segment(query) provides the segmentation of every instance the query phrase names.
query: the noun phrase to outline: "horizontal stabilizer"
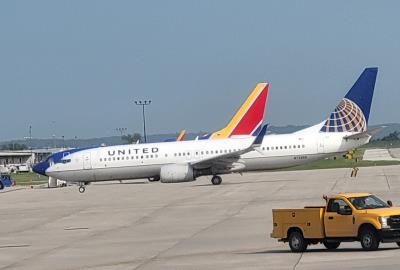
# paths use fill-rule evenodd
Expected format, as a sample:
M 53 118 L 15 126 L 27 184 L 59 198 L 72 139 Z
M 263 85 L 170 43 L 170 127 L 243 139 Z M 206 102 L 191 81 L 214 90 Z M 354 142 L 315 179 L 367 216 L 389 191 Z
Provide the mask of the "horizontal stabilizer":
M 376 127 L 378 128 L 371 129 L 364 132 L 362 132 L 354 134 L 347 136 L 344 137 L 344 139 L 357 139 L 371 137 L 380 132 L 384 127 Z

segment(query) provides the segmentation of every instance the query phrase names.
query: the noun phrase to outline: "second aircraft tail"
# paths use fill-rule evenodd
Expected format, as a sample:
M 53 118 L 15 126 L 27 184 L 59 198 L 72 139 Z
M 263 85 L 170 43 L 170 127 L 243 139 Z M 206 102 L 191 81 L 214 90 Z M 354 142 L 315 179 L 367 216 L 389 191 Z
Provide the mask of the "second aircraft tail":
M 210 134 L 205 135 L 200 139 L 218 139 L 227 138 L 232 136 L 243 135 L 256 135 L 261 129 L 264 117 L 264 112 L 268 94 L 269 84 L 267 83 L 258 83 L 257 85 L 227 125 L 227 126 L 220 130 Z

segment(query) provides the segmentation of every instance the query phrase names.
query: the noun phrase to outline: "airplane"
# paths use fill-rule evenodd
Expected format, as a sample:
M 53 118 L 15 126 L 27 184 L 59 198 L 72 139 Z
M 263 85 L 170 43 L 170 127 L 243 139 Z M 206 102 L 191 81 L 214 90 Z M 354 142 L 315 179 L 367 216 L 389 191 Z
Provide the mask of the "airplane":
M 265 107 L 268 94 L 269 84 L 265 83 L 259 83 L 251 92 L 234 116 L 224 128 L 205 137 L 200 140 L 215 139 L 210 137 L 220 138 L 233 137 L 248 137 L 253 135 L 257 135 L 260 131 L 264 116 Z M 84 152 L 91 149 L 101 149 L 106 148 L 103 146 L 99 147 L 95 146 L 91 146 L 91 147 L 68 149 L 49 155 L 45 160 L 36 164 L 32 167 L 33 171 L 39 174 L 47 176 L 51 176 L 48 172 L 50 167 L 68 163 L 70 160 L 68 156 L 72 157 L 73 154 L 83 151 Z M 142 165 L 148 163 L 141 159 L 154 158 L 156 155 L 146 155 L 140 156 L 136 155 L 131 157 L 131 161 L 140 159 L 141 160 L 140 164 L 133 162 L 133 166 Z M 186 131 L 182 130 L 177 139 L 168 140 L 157 144 L 169 145 L 165 143 L 171 143 L 184 142 L 183 139 Z M 150 173 L 146 178 L 151 182 L 160 180 L 160 176 L 159 173 Z M 103 181 L 116 180 L 115 177 L 108 176 L 108 174 L 101 178 L 97 177 L 95 181 Z M 143 178 L 141 173 L 128 179 L 131 179 Z M 95 180 L 91 178 L 84 181 L 78 181 L 81 183 L 88 183 Z M 87 159 L 84 166 L 87 170 L 87 162 L 91 163 L 91 153 L 88 161 Z M 53 177 L 62 180 L 64 180 L 64 178 Z M 124 180 L 127 178 L 116 179 L 118 180 Z M 96 170 L 96 166 L 90 168 Z M 138 145 L 143 148 L 143 144 Z M 111 160 L 115 161 L 115 157 Z M 118 156 L 116 160 L 120 160 Z M 129 145 L 124 145 L 125 147 Z M 181 154 L 186 155 L 186 153 Z
M 222 181 L 221 174 L 240 173 L 252 171 L 264 171 L 295 166 L 343 153 L 368 143 L 372 136 L 368 131 L 367 127 L 378 68 L 366 68 L 345 96 L 330 114 L 327 119 L 315 125 L 290 134 L 265 135 L 266 125 L 254 136 L 235 136 L 214 140 L 202 140 L 128 145 L 94 148 L 79 151 L 66 155 L 58 162 L 52 165 L 39 163 L 32 168 L 35 172 L 50 176 L 70 182 L 80 182 L 79 192 L 85 192 L 84 183 L 88 182 L 157 177 L 164 183 L 174 183 L 194 181 L 201 176 L 212 175 L 211 182 L 215 185 L 220 185 Z

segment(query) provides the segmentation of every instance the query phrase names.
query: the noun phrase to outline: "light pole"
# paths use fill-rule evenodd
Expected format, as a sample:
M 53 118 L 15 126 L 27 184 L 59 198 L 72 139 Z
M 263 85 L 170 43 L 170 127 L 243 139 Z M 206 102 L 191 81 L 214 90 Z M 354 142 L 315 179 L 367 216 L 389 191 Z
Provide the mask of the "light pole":
M 34 162 L 35 161 L 33 156 L 32 143 L 32 127 L 33 126 L 29 125 L 29 137 L 23 137 L 27 140 L 28 144 L 28 150 L 30 150 L 31 159 L 30 160 L 30 166 L 31 164 L 31 167 Z
M 51 121 L 53 134 L 52 133 L 53 148 L 56 148 L 56 144 L 55 139 L 56 135 L 55 134 L 55 127 L 56 121 Z
M 147 142 L 146 129 L 145 111 L 145 106 L 150 105 L 151 101 L 152 100 L 147 100 L 141 101 L 143 100 L 137 100 L 139 101 L 134 101 L 135 104 L 139 106 L 142 106 L 143 125 L 144 139 L 145 143 Z

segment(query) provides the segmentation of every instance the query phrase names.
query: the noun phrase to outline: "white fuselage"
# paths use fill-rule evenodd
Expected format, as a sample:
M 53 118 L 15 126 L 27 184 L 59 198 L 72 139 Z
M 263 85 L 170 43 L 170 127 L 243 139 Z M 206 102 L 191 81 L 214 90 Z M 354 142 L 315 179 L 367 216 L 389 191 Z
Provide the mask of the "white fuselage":
M 66 181 L 77 182 L 85 182 L 132 179 L 156 177 L 160 175 L 161 167 L 172 164 L 186 164 L 246 149 L 254 138 L 250 137 L 214 140 L 202 140 L 125 145 L 102 147 L 79 151 L 65 156 L 64 161 L 53 165 L 46 170 L 47 175 Z M 369 142 L 370 136 L 358 139 L 344 139 L 353 133 L 342 132 L 332 133 L 319 132 L 321 124 L 317 125 L 291 134 L 265 136 L 261 145 L 254 150 L 241 155 L 226 169 L 213 168 L 212 174 L 225 174 L 227 173 L 277 169 L 295 166 L 320 159 L 358 147 Z

